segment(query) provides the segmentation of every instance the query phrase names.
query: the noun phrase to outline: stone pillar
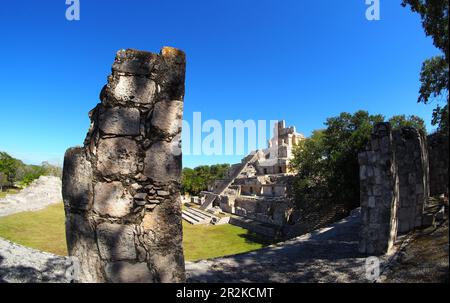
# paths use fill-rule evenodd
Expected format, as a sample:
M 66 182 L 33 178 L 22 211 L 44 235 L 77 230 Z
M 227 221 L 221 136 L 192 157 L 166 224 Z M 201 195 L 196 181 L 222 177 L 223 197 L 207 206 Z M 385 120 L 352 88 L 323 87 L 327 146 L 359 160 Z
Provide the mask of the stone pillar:
M 90 113 L 91 125 L 83 147 L 70 148 L 65 154 L 63 176 L 63 194 L 66 217 L 66 232 L 69 255 L 77 257 L 81 264 L 79 282 L 184 282 L 185 276 L 182 237 L 180 189 L 181 177 L 181 124 L 184 93 L 185 57 L 184 52 L 165 46 L 159 55 L 135 50 L 122 50 L 117 53 L 107 85 L 103 89 L 100 96 L 101 102 Z
M 435 133 L 427 136 L 429 157 L 430 181 L 430 193 L 432 196 L 436 196 L 444 194 L 448 197 L 449 191 L 449 138 L 447 134 L 439 133 Z
M 398 182 L 397 169 L 395 163 L 395 157 L 391 127 L 389 123 L 377 123 L 374 128 L 370 141 L 366 150 L 358 155 L 360 167 L 360 182 L 361 218 L 362 222 L 360 246 L 359 247 L 361 253 L 372 255 L 381 255 L 389 252 L 395 242 L 397 230 L 396 214 L 398 199 Z
M 410 231 L 422 225 L 422 216 L 425 204 L 429 197 L 429 181 L 428 154 L 425 134 L 412 127 L 405 127 L 393 132 L 395 150 L 399 179 L 399 188 L 398 223 L 398 232 L 402 233 Z

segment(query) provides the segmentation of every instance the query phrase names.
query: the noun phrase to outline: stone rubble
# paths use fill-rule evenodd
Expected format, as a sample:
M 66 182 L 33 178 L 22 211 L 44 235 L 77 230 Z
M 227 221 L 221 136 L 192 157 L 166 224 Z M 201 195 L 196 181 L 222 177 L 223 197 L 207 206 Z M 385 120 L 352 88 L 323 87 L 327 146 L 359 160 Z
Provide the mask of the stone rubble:
M 47 206 L 62 202 L 61 187 L 61 179 L 53 176 L 41 176 L 24 189 L 17 194 L 8 195 L 4 198 L 0 199 L 0 217 L 22 212 L 27 211 L 34 211 L 46 208 Z
M 73 272 L 74 264 L 70 258 L 66 257 L 58 256 L 22 246 L 0 238 L 0 283 L 40 283 L 44 282 L 53 283 L 68 283 L 73 282 L 74 277 Z

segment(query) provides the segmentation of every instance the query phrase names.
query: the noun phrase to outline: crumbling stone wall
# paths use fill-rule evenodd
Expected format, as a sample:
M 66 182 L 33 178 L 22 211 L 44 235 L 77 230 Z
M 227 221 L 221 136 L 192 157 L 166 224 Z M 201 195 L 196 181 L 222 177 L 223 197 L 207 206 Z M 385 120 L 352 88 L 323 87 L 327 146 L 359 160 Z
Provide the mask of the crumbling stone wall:
M 417 227 L 421 227 L 424 207 L 429 197 L 430 188 L 429 160 L 426 137 L 424 133 L 412 127 L 405 127 L 399 130 L 392 131 L 389 123 L 378 123 L 374 128 L 371 141 L 368 145 L 366 151 L 359 154 L 360 170 L 362 226 L 360 246 L 361 252 L 369 254 L 382 254 L 387 253 L 395 240 L 397 232 L 402 233 L 410 231 Z
M 436 133 L 428 136 L 429 167 L 430 173 L 430 194 L 433 196 L 444 194 L 448 194 L 449 190 L 448 186 L 449 182 L 449 139 L 448 135 L 440 133 Z
M 424 133 L 412 127 L 405 127 L 393 132 L 394 143 L 396 156 L 396 164 L 398 168 L 399 180 L 399 188 L 398 221 L 398 232 L 403 233 L 411 230 L 422 225 L 422 216 L 425 204 L 429 197 L 429 182 L 428 153 L 426 143 L 426 137 Z
M 280 227 L 284 226 L 286 224 L 289 211 L 293 208 L 292 202 L 283 198 L 274 199 L 270 199 L 258 198 L 246 196 L 240 196 L 235 198 L 234 206 L 236 214 L 265 223 L 276 225 Z
M 182 238 L 180 189 L 181 177 L 181 123 L 184 93 L 185 59 L 184 53 L 174 48 L 164 47 L 159 55 L 135 50 L 122 50 L 117 53 L 107 85 L 103 89 L 100 96 L 101 102 L 90 113 L 91 125 L 83 147 L 70 148 L 65 154 L 63 176 L 63 195 L 66 217 L 66 231 L 69 254 L 78 258 L 81 264 L 79 282 L 183 282 L 185 278 Z
M 391 127 L 389 123 L 378 123 L 374 127 L 371 139 L 365 151 L 359 154 L 360 174 L 360 186 L 361 218 L 362 222 L 361 229 L 360 252 L 372 255 L 379 255 L 387 253 L 392 247 L 395 241 L 397 232 L 397 205 L 399 197 L 399 182 Z

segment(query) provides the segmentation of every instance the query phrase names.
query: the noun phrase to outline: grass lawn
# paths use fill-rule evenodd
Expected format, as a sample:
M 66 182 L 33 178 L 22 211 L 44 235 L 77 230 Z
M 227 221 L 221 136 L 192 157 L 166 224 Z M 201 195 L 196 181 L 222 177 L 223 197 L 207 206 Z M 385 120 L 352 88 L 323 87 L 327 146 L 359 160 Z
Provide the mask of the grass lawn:
M 4 238 L 19 244 L 30 247 L 60 255 L 67 255 L 67 249 L 65 239 L 65 221 L 63 204 L 59 203 L 48 207 L 42 210 L 31 212 L 24 212 L 0 218 L 0 237 Z
M 228 224 L 215 226 L 203 225 L 192 225 L 184 221 L 183 222 L 183 240 L 184 252 L 186 260 L 190 261 L 210 258 L 228 255 L 240 253 L 258 249 L 270 244 L 270 243 L 257 235 L 253 234 L 242 228 Z
M 0 218 L 0 237 L 4 238 L 19 244 L 60 255 L 67 255 L 66 241 L 65 240 L 64 214 L 63 203 L 50 206 L 45 209 L 34 212 L 26 212 Z M 183 221 L 183 230 L 185 259 L 189 261 L 216 257 L 245 252 L 258 249 L 271 243 L 264 240 L 264 239 L 241 228 L 227 224 L 218 226 L 192 225 Z

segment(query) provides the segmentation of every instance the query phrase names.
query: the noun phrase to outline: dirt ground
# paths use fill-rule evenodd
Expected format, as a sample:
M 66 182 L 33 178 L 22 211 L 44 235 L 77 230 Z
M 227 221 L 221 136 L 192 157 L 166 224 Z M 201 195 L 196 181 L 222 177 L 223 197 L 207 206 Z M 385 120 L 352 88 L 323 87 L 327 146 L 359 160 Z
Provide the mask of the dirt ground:
M 424 230 L 417 232 L 413 237 L 412 241 L 400 252 L 398 258 L 393 265 L 390 271 L 386 275 L 386 279 L 382 282 L 389 283 L 449 283 L 449 235 L 448 220 L 435 227 L 430 227 Z

